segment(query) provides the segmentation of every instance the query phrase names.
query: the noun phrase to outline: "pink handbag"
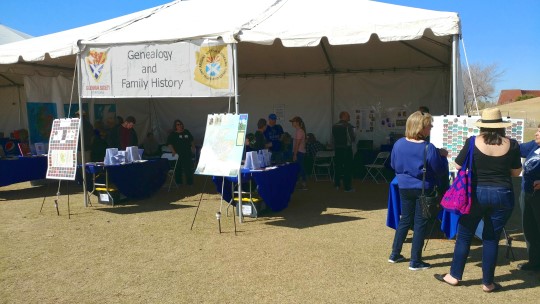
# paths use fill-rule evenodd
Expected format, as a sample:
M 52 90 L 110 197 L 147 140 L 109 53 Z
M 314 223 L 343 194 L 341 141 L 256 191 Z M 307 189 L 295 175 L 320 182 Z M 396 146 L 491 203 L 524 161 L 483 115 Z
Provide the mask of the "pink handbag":
M 469 143 L 469 150 L 462 167 L 457 173 L 453 183 L 444 195 L 441 202 L 441 206 L 447 210 L 459 214 L 469 214 L 472 203 L 472 170 L 473 154 L 475 142 L 475 136 L 471 136 Z

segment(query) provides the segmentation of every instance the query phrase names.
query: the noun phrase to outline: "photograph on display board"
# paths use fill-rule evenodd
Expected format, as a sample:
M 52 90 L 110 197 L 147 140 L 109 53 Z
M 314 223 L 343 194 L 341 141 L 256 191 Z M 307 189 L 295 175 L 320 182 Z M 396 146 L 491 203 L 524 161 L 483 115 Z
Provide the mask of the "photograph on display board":
M 79 109 L 79 105 L 77 104 L 71 104 L 71 108 L 69 104 L 64 104 L 64 114 L 66 118 L 74 118 Z M 89 107 L 88 103 L 83 103 L 82 108 L 83 106 L 83 110 L 88 116 L 89 114 Z
M 54 119 L 58 118 L 57 107 L 55 103 L 39 103 L 27 102 L 27 108 L 28 120 L 30 135 L 32 142 L 47 142 L 51 133 L 52 123 Z
M 443 148 L 448 150 L 448 158 L 451 172 L 455 170 L 454 161 L 465 143 L 466 139 L 474 135 L 477 136 L 481 130 L 474 125 L 480 118 L 480 116 L 466 116 L 448 115 L 446 116 L 433 116 L 433 126 L 430 137 L 430 142 L 438 148 Z M 514 139 L 521 143 L 523 142 L 524 126 L 524 120 L 508 118 L 507 120 L 511 121 L 512 125 L 506 128 L 506 136 Z
M 238 176 L 244 149 L 245 140 L 248 118 L 248 114 L 233 115 L 235 114 L 209 114 L 207 120 L 206 128 L 203 145 L 198 165 L 194 174 L 220 176 Z
M 375 119 L 374 110 L 372 109 L 367 108 L 364 108 L 360 109 L 356 109 L 354 112 L 354 116 L 352 124 L 353 124 L 358 132 L 373 132 L 374 128 L 374 123 Z

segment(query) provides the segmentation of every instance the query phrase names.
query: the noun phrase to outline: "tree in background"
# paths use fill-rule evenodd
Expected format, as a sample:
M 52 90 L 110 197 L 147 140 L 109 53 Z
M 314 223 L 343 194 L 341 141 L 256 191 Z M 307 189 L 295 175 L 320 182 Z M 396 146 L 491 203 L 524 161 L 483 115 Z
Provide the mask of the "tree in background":
M 465 112 L 470 113 L 476 111 L 476 106 L 474 103 L 474 97 L 471 85 L 471 77 L 478 105 L 478 109 L 481 109 L 492 106 L 495 90 L 495 85 L 501 78 L 505 72 L 500 70 L 497 64 L 493 63 L 494 64 L 485 65 L 478 63 L 470 64 L 470 78 L 466 66 L 462 68 L 464 90 Z

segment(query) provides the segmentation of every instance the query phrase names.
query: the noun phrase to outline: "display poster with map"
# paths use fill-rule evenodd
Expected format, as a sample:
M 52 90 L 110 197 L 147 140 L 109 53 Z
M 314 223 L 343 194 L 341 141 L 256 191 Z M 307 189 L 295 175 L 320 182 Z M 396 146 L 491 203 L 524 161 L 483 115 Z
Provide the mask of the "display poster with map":
M 68 118 L 66 119 L 57 119 L 53 120 L 49 142 L 48 161 L 48 165 L 46 177 L 48 179 L 71 180 L 75 180 L 75 177 L 77 165 L 77 151 L 79 131 L 79 118 Z
M 248 114 L 209 114 L 207 120 L 205 134 L 198 165 L 194 174 L 218 176 L 228 176 L 232 177 L 238 175 L 243 154 L 248 120 Z
M 454 162 L 455 159 L 464 145 L 467 138 L 474 135 L 478 135 L 480 130 L 475 124 L 480 118 L 480 116 L 465 116 L 447 115 L 445 116 L 434 116 L 433 127 L 431 131 L 430 140 L 437 148 L 443 148 L 449 151 L 448 158 L 450 167 L 450 171 L 455 171 Z M 510 138 L 516 139 L 519 143 L 523 143 L 524 127 L 524 119 L 517 119 L 507 118 L 503 120 L 511 121 L 512 125 L 506 128 L 506 136 Z

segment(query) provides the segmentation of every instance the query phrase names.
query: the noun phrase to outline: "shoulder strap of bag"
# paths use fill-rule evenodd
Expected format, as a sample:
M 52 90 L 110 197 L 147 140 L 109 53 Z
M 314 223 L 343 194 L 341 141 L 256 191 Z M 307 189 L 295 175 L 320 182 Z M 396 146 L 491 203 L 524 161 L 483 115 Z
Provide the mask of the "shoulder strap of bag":
M 427 162 L 427 157 L 428 143 L 426 143 L 424 151 L 423 160 L 423 166 L 422 173 L 423 171 L 422 184 L 422 195 L 424 195 L 425 187 L 425 179 L 427 168 L 426 164 Z
M 477 136 L 471 136 L 469 142 L 469 148 L 467 156 L 465 158 L 464 162 L 462 166 L 462 170 L 472 170 L 473 152 L 474 154 L 475 138 Z
M 468 167 L 470 171 L 468 172 L 472 172 L 473 154 L 474 154 L 475 140 L 476 136 L 472 136 L 470 140 L 469 153 Z

